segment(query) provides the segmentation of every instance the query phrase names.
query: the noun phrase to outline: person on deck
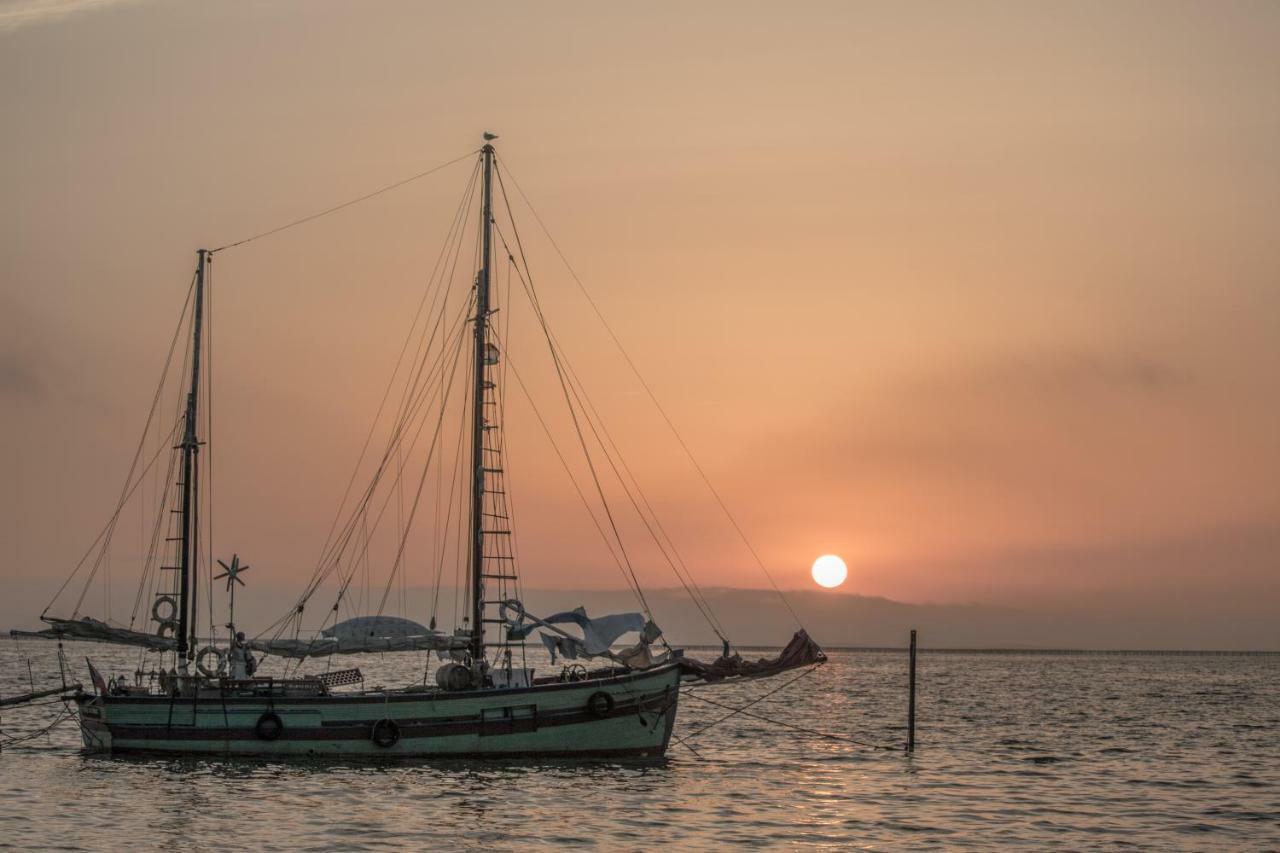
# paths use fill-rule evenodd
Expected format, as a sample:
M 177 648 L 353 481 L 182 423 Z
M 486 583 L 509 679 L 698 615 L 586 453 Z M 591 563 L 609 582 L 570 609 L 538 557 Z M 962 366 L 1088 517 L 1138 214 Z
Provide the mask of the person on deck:
M 231 646 L 230 655 L 231 675 L 233 679 L 245 679 L 251 677 L 256 667 L 256 661 L 253 657 L 247 645 L 244 632 L 237 632 Z

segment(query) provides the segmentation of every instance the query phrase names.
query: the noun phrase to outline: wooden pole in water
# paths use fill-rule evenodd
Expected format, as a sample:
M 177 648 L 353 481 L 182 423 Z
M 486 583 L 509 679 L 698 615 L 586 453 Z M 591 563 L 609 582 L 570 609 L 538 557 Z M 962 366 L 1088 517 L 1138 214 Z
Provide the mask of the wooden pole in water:
M 907 753 L 913 753 L 915 745 L 916 672 L 917 646 L 917 629 L 911 629 L 910 634 L 909 661 L 909 695 L 908 718 L 908 736 L 906 749 Z

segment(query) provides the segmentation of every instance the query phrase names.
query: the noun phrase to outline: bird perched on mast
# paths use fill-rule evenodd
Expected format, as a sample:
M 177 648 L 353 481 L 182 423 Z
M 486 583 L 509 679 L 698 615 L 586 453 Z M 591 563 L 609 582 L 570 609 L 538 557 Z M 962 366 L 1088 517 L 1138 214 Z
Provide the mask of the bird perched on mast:
M 487 131 L 483 133 L 483 139 L 486 141 L 491 141 L 499 138 L 499 136 Z

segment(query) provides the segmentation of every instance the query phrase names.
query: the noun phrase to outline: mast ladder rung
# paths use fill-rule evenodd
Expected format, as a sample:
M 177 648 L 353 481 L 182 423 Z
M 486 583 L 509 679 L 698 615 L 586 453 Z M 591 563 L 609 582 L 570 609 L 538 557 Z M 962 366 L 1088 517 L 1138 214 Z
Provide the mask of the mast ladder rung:
M 483 559 L 490 560 L 514 560 L 514 556 L 504 555 L 485 555 Z
M 509 520 L 509 516 L 499 514 L 484 512 L 481 514 L 486 517 L 505 520 Z
M 482 530 L 480 533 L 490 535 L 511 535 L 512 532 L 509 530 Z
M 499 468 L 489 467 L 482 467 L 482 472 L 487 473 L 503 473 L 503 469 Z
M 518 580 L 517 576 L 513 574 L 482 574 L 481 577 L 488 579 L 511 580 Z M 496 604 L 500 602 L 492 602 Z
M 179 570 L 182 568 L 179 566 L 159 566 L 160 569 L 165 570 Z

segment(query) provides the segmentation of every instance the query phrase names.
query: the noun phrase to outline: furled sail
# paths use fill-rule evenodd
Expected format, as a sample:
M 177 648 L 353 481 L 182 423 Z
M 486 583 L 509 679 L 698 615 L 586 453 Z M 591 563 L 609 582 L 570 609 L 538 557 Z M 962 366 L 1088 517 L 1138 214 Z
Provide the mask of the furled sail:
M 173 637 L 112 626 L 105 622 L 85 616 L 77 620 L 60 619 L 46 616 L 43 620 L 51 626 L 39 632 L 22 632 L 22 635 L 95 641 L 142 647 L 156 651 L 172 651 L 175 647 L 175 641 Z
M 750 679 L 773 676 L 784 671 L 814 664 L 826 663 L 827 657 L 817 643 L 811 639 L 804 629 L 800 629 L 778 656 L 750 661 L 744 659 L 737 653 L 723 655 L 711 664 L 691 658 L 681 658 L 680 663 L 684 672 L 698 680 L 709 682 L 717 682 L 729 679 Z
M 275 655 L 293 658 L 319 657 L 337 654 L 431 650 L 451 651 L 467 649 L 469 636 L 453 636 L 432 630 L 412 620 L 389 616 L 354 617 L 321 631 L 318 636 L 310 640 L 280 638 L 267 640 L 257 639 L 249 641 L 250 649 Z

